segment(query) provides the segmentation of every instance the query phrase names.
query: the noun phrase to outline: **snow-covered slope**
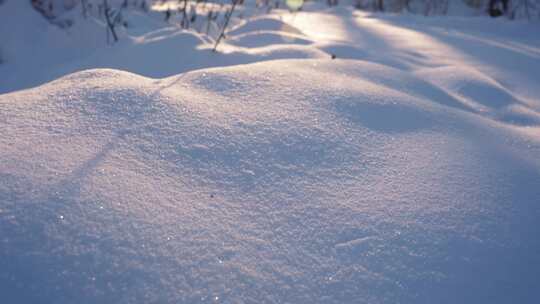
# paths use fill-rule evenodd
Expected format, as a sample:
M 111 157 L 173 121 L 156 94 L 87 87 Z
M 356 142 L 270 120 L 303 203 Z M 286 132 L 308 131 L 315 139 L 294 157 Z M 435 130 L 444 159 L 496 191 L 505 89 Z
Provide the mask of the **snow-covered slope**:
M 0 295 L 10 303 L 364 303 L 534 303 L 538 297 L 540 264 L 538 225 L 540 213 L 540 131 L 537 121 L 517 124 L 472 111 L 463 100 L 479 101 L 465 89 L 455 96 L 409 72 L 358 60 L 287 60 L 197 71 L 157 80 L 114 70 L 90 70 L 73 74 L 39 87 L 0 96 Z

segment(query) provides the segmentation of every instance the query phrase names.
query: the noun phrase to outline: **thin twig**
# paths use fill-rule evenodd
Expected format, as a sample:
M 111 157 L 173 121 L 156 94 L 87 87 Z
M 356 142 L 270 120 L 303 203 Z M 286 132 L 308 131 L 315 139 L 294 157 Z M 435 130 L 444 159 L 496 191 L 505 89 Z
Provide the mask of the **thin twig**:
M 222 30 L 220 34 L 217 39 L 213 49 L 213 52 L 216 52 L 218 46 L 222 38 L 224 37 L 225 31 L 232 16 L 234 12 L 236 5 L 238 2 L 238 0 L 231 0 L 233 1 L 233 5 L 228 15 L 227 13 L 226 16 L 225 22 L 222 28 Z
M 109 8 L 107 0 L 104 0 L 105 10 L 105 16 L 107 24 L 112 34 L 114 41 L 116 42 L 118 41 L 118 37 L 114 28 L 114 24 L 113 23 L 110 19 L 109 12 L 110 14 L 110 8 Z

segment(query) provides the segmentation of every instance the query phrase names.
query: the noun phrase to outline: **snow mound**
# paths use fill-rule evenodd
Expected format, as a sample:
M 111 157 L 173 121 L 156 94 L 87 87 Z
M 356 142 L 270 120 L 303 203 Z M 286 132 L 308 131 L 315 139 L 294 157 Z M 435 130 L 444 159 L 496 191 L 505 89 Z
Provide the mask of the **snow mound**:
M 212 52 L 214 41 L 209 35 L 191 30 L 183 30 L 178 26 L 163 22 L 163 15 L 155 12 L 145 13 L 135 10 L 125 10 L 122 15 L 128 24 L 128 28 L 120 27 L 116 29 L 121 38 L 119 42 L 108 46 L 105 22 L 91 17 L 83 18 L 78 9 L 68 12 L 74 25 L 64 29 L 49 23 L 32 8 L 29 1 L 18 1 L 10 0 L 5 3 L 0 11 L 0 18 L 7 26 L 0 27 L 0 42 L 0 94 L 33 87 L 53 80 L 68 74 L 86 69 L 103 68 L 118 69 L 154 78 L 162 78 L 193 70 L 250 63 L 268 60 L 283 59 L 328 58 L 328 54 L 316 48 L 310 47 L 311 40 L 301 35 L 299 31 L 279 20 L 277 16 L 267 18 L 263 17 L 243 21 L 237 30 L 230 33 L 238 32 L 230 45 L 225 40 L 221 43 L 218 53 Z M 257 28 L 257 32 L 249 32 L 252 28 Z
M 268 46 L 271 45 L 287 44 L 306 45 L 312 43 L 312 41 L 310 41 L 305 37 L 289 34 L 285 32 L 260 31 L 256 32 L 252 32 L 239 35 L 231 37 L 226 42 L 239 46 L 251 48 Z
M 265 33 L 258 34 L 253 37 L 240 37 L 235 41 L 239 46 L 224 44 L 220 46 L 220 53 L 212 52 L 213 44 L 208 41 L 207 37 L 192 31 L 185 31 L 175 27 L 165 27 L 156 30 L 152 30 L 140 36 L 126 37 L 113 47 L 106 47 L 100 48 L 76 60 L 70 60 L 75 54 L 62 50 L 48 50 L 32 59 L 35 64 L 31 66 L 25 63 L 19 66 L 11 65 L 0 71 L 7 76 L 0 84 L 0 93 L 4 93 L 38 85 L 77 71 L 96 68 L 105 68 L 122 70 L 154 78 L 162 78 L 193 70 L 250 63 L 261 61 L 279 59 L 329 58 L 328 54 L 323 51 L 308 46 L 309 41 L 296 36 L 278 33 Z M 50 59 L 48 56 L 64 58 L 64 63 L 60 59 L 47 70 L 40 67 Z M 64 32 L 60 40 L 65 42 Z M 289 44 L 274 44 L 280 41 Z M 27 71 L 33 69 L 33 74 Z M 21 78 L 22 73 L 25 77 Z
M 270 31 L 281 32 L 298 35 L 302 35 L 301 31 L 295 27 L 281 20 L 279 16 L 271 16 L 260 16 L 244 20 L 226 33 L 229 35 L 236 35 L 249 33 L 263 31 Z
M 521 303 L 535 303 L 540 267 L 538 229 L 540 190 L 539 130 L 506 124 L 441 102 L 438 98 L 449 98 L 444 91 L 410 74 L 372 63 L 344 60 L 286 60 L 196 71 L 158 80 L 115 70 L 91 70 L 72 74 L 37 88 L 0 95 L 0 251 L 0 293 L 7 302 L 104 303 L 288 302 L 297 303 L 442 303 L 509 303 L 519 296 Z

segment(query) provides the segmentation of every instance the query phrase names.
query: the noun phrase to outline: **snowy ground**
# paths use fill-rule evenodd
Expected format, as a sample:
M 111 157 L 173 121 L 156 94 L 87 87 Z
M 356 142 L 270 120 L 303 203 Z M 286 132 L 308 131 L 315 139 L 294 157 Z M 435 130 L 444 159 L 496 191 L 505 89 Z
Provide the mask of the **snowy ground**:
M 323 11 L 309 8 L 294 15 L 284 11 L 235 21 L 219 53 L 211 53 L 211 38 L 146 21 L 147 27 L 130 30 L 118 46 L 104 46 L 81 55 L 59 56 L 44 69 L 30 66 L 46 55 L 35 54 L 33 61 L 6 61 L 0 68 L 0 158 L 0 295 L 10 303 L 515 303 L 536 303 L 539 296 L 540 250 L 540 34 L 537 23 L 459 17 L 433 18 L 367 14 L 342 7 Z M 44 51 L 59 48 L 43 44 Z

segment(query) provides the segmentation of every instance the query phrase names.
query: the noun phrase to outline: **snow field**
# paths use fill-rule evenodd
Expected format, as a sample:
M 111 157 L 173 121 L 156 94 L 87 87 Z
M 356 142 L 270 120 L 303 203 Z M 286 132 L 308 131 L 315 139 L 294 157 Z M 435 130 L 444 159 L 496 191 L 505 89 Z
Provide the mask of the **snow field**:
M 126 29 L 120 44 L 92 49 L 43 43 L 51 36 L 24 28 L 0 32 L 19 44 L 5 50 L 7 62 L 0 66 L 0 210 L 0 296 L 9 303 L 507 303 L 536 303 L 540 262 L 538 228 L 540 193 L 540 88 L 538 84 L 540 45 L 535 24 L 494 21 L 483 18 L 421 18 L 360 13 L 341 7 L 322 12 L 306 10 L 292 15 L 282 11 L 235 21 L 217 54 L 213 53 L 210 36 L 159 25 L 156 18 L 134 13 L 128 17 L 140 26 Z M 69 34 L 89 32 L 87 44 L 100 40 L 92 19 Z M 59 42 L 68 42 L 62 33 L 50 29 Z M 29 45 L 42 51 L 15 54 Z M 499 36 L 488 33 L 493 23 L 500 27 Z M 41 38 L 27 41 L 17 40 L 15 34 Z

